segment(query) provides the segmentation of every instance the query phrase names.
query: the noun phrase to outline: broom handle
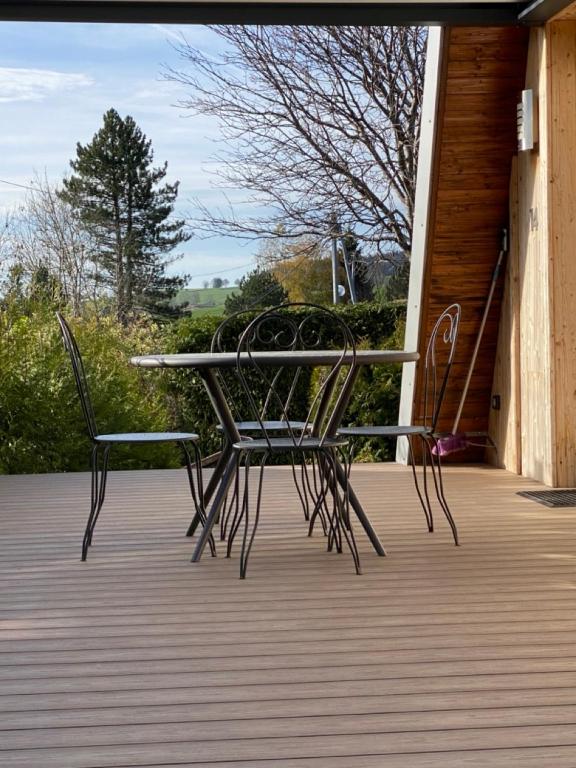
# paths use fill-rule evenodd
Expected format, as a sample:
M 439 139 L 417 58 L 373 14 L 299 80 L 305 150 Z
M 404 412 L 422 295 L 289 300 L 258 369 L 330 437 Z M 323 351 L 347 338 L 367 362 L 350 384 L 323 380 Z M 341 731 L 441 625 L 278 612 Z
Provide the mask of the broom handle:
M 506 229 L 503 229 L 502 243 L 496 264 L 493 271 L 490 288 L 487 299 L 478 335 L 476 341 L 458 409 L 452 429 L 452 434 L 456 434 L 459 424 L 468 390 L 475 365 L 487 319 L 502 264 L 506 253 L 508 249 L 508 234 Z

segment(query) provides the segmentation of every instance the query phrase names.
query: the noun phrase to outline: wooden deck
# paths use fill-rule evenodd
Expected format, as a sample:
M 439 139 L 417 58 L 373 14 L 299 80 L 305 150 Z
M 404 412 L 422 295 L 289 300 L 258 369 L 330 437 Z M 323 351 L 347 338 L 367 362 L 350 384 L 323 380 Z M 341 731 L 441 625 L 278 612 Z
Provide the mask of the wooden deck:
M 198 565 L 190 564 L 191 543 L 183 535 L 190 513 L 182 472 L 119 473 L 112 476 L 108 499 L 88 563 L 78 562 L 89 487 L 88 475 L 0 477 L 0 650 L 0 765 L 30 768 L 101 768 L 133 766 L 217 766 L 221 768 L 549 768 L 576 766 L 576 509 L 550 510 L 515 494 L 536 485 L 497 469 L 468 466 L 448 469 L 448 491 L 461 533 L 462 547 L 453 547 L 446 523 L 438 518 L 438 533 L 427 535 L 408 472 L 400 466 L 365 465 L 354 468 L 355 485 L 388 550 L 388 558 L 378 558 L 360 535 L 364 576 L 355 576 L 349 554 L 326 554 L 322 537 L 307 540 L 287 470 L 270 469 L 263 519 L 246 582 L 238 580 L 238 560 L 205 557 Z

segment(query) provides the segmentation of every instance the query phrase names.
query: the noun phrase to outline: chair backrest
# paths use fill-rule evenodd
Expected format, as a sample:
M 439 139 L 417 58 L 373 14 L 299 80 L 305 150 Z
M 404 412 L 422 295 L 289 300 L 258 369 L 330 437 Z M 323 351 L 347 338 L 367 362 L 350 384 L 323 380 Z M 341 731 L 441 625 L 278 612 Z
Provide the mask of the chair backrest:
M 436 429 L 454 357 L 461 314 L 461 305 L 454 303 L 446 308 L 436 321 L 428 342 L 425 361 L 424 416 L 424 425 L 435 431 Z
M 223 352 L 236 352 L 238 347 L 239 340 L 250 321 L 263 312 L 263 308 L 256 308 L 254 309 L 244 309 L 236 312 L 226 317 L 218 326 L 212 338 L 210 350 L 212 353 Z
M 67 322 L 60 312 L 56 312 L 65 348 L 68 353 L 70 358 L 83 413 L 91 440 L 98 434 L 94 412 L 91 400 L 86 376 L 81 355 L 73 334 Z
M 275 417 L 285 423 L 284 436 L 289 438 L 297 448 L 311 432 L 323 445 L 328 436 L 332 414 L 339 409 L 352 381 L 356 357 L 356 348 L 352 333 L 340 317 L 326 308 L 315 304 L 291 303 L 272 308 L 263 312 L 248 325 L 238 344 L 236 372 L 251 410 L 251 418 L 259 423 L 262 435 L 270 446 L 273 436 L 266 427 L 261 405 L 254 396 L 254 379 L 260 380 L 266 391 L 266 407 L 275 411 Z M 301 374 L 310 367 L 302 361 L 294 363 L 297 352 L 311 352 L 327 348 L 337 351 L 333 364 L 318 379 L 311 402 L 301 402 L 308 395 L 298 389 L 299 384 L 308 381 Z M 282 354 L 278 366 L 270 366 L 259 359 L 258 352 L 277 352 Z
M 210 352 L 215 353 L 237 352 L 239 341 L 249 322 L 264 310 L 258 308 L 240 310 L 226 317 L 218 326 L 212 338 Z M 243 390 L 239 385 L 235 368 L 215 367 L 215 373 L 235 421 L 244 421 L 246 414 L 242 413 L 241 405 Z
M 237 352 L 239 341 L 250 322 L 264 312 L 264 308 L 251 308 L 238 311 L 229 316 L 222 321 L 214 333 L 211 343 L 211 352 Z M 245 402 L 244 388 L 238 378 L 236 368 L 218 367 L 215 372 L 229 407 L 236 422 L 249 421 L 255 421 L 251 408 L 247 414 Z M 247 374 L 250 378 L 251 392 L 254 402 L 258 404 L 261 420 L 266 421 L 283 421 L 283 411 L 290 407 L 290 399 L 280 407 L 272 395 L 273 387 L 268 386 L 268 382 L 257 376 Z M 282 376 L 282 366 L 274 367 L 273 379 L 278 381 Z M 270 373 L 273 367 L 269 367 L 266 372 Z M 293 392 L 287 396 L 292 397 Z

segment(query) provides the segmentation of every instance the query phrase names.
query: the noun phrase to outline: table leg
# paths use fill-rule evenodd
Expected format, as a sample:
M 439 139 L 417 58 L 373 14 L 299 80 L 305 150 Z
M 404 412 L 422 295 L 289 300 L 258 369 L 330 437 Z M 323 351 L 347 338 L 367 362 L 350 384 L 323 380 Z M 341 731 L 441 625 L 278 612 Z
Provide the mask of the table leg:
M 335 459 L 337 479 L 341 488 L 345 490 L 347 486 L 350 504 L 379 557 L 387 554 L 386 553 L 360 502 L 351 485 L 344 468 L 336 457 Z M 344 390 L 341 394 L 339 408 L 333 411 L 327 430 L 328 434 L 334 436 L 340 426 L 352 394 L 354 385 L 361 369 L 357 364 L 349 375 Z M 319 409 L 323 418 L 327 410 L 322 410 L 323 402 Z
M 235 468 L 235 457 L 231 446 L 236 442 L 240 441 L 241 437 L 237 430 L 232 414 L 214 371 L 210 369 L 203 369 L 199 372 L 218 419 L 222 427 L 225 439 L 222 455 L 218 461 L 206 489 L 204 496 L 204 502 L 206 507 L 215 493 L 211 507 L 207 515 L 207 522 L 203 528 L 193 553 L 192 562 L 198 562 L 211 533 L 231 483 Z
M 190 561 L 195 562 L 199 561 L 219 514 L 222 505 L 227 494 L 233 478 L 236 467 L 236 457 L 231 455 L 221 477 L 215 497 L 207 517 L 206 524 L 204 525 Z
M 348 482 L 347 488 L 350 504 L 379 557 L 380 556 L 386 556 L 385 550 L 375 530 L 372 526 L 363 508 L 350 483 L 349 479 L 347 479 L 345 470 L 341 463 L 336 459 L 335 464 L 338 483 L 344 491 Z
M 221 480 L 224 471 L 232 452 L 230 442 L 226 441 L 209 480 L 205 488 L 203 499 L 204 508 L 207 508 L 217 487 Z M 200 522 L 200 518 L 197 512 L 191 523 L 187 532 L 187 536 L 193 536 Z

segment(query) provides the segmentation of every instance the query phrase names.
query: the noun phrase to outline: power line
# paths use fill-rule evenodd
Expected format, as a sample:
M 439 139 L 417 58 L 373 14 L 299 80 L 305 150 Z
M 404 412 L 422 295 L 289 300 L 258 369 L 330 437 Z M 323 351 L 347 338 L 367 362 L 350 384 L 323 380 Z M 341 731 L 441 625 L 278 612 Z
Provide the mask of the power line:
M 209 277 L 215 275 L 227 273 L 231 272 L 251 266 L 257 263 L 254 261 L 249 262 L 249 263 L 221 270 L 208 273 L 204 273 L 200 274 L 193 273 L 191 276 L 194 278 Z
M 6 184 L 12 186 L 28 190 L 34 191 L 38 191 L 38 188 L 21 184 L 6 180 L 2 179 L 0 179 L 0 183 Z

